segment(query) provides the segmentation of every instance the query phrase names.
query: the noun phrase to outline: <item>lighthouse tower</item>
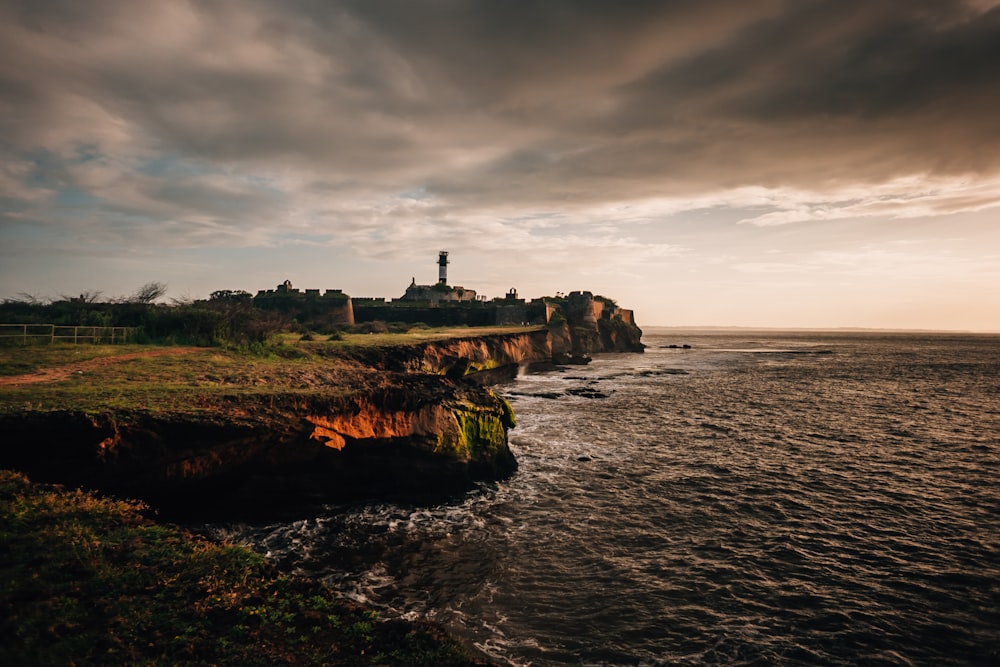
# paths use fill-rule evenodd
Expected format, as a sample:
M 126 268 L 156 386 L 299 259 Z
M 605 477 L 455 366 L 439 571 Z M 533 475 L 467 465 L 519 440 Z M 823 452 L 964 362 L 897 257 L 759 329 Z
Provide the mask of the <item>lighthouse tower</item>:
M 439 278 L 438 283 L 442 285 L 447 285 L 447 275 L 448 255 L 448 251 L 440 251 L 439 254 L 438 264 L 439 268 Z

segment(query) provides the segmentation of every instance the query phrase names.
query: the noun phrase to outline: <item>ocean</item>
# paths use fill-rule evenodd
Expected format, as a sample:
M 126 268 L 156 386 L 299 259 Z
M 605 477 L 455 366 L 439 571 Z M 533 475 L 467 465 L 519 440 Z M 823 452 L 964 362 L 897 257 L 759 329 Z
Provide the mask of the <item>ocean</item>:
M 216 527 L 216 531 L 269 554 L 283 570 L 321 578 L 343 594 L 392 616 L 432 619 L 502 663 L 522 665 L 1000 665 L 1000 335 L 650 330 L 644 336 L 646 353 L 598 355 L 590 365 L 524 376 L 497 389 L 512 402 L 519 422 L 509 437 L 521 467 L 514 477 L 435 506 L 366 503 L 324 508 L 308 519 L 268 525 Z

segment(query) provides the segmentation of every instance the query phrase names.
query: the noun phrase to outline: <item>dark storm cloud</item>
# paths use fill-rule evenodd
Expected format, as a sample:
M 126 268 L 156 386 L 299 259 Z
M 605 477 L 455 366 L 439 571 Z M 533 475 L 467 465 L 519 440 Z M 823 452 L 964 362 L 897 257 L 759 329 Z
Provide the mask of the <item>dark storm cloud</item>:
M 189 3 L 89 2 L 7 3 L 0 11 L 0 150 L 9 164 L 25 164 L 40 150 L 73 164 L 82 149 L 114 158 L 103 172 L 59 165 L 63 186 L 80 188 L 109 203 L 119 197 L 155 216 L 191 217 L 192 209 L 256 229 L 265 218 L 251 215 L 254 178 L 283 196 L 264 195 L 270 216 L 297 210 L 344 225 L 364 227 L 376 216 L 407 217 L 411 205 L 384 208 L 381 200 L 419 189 L 442 224 L 469 211 L 569 208 L 652 197 L 692 197 L 743 187 L 811 189 L 877 184 L 914 176 L 994 178 L 1000 170 L 997 118 L 1000 111 L 1000 9 L 984 1 L 795 1 L 503 2 L 488 0 L 285 2 L 219 0 Z M 33 182 L 48 182 L 27 168 L 4 170 L 0 185 L 21 216 L 34 205 Z M 128 173 L 164 154 L 194 167 L 194 174 L 150 175 L 140 184 Z M 201 171 L 236 184 L 191 185 Z M 994 201 L 978 191 L 950 201 Z M 248 207 L 228 201 L 245 195 Z M 212 205 L 216 190 L 225 203 Z
M 1000 164 L 996 118 L 1000 102 L 1000 11 L 963 2 L 900 2 L 580 3 L 393 3 L 358 3 L 354 12 L 376 34 L 408 58 L 441 93 L 441 102 L 455 101 L 471 112 L 483 112 L 503 128 L 535 129 L 540 133 L 479 169 L 459 175 L 438 174 L 431 181 L 440 193 L 500 196 L 512 184 L 523 197 L 544 199 L 544 191 L 587 198 L 618 194 L 623 198 L 751 185 L 812 187 L 829 183 L 885 181 L 912 174 L 958 175 L 995 172 Z
M 954 171 L 994 170 L 998 165 L 995 147 L 1000 137 L 995 119 L 1000 102 L 1000 10 L 978 14 L 961 5 L 935 2 L 902 6 L 897 3 L 801 3 L 784 13 L 753 24 L 720 48 L 709 49 L 668 64 L 626 87 L 631 126 L 655 129 L 671 124 L 678 108 L 696 113 L 718 128 L 754 128 L 755 134 L 730 143 L 736 154 L 747 150 L 751 156 L 763 143 L 780 154 L 788 150 L 779 144 L 787 141 L 810 149 L 823 147 L 825 160 L 841 160 L 865 178 L 879 178 L 857 162 L 855 150 L 877 170 Z M 871 163 L 872 152 L 882 153 Z

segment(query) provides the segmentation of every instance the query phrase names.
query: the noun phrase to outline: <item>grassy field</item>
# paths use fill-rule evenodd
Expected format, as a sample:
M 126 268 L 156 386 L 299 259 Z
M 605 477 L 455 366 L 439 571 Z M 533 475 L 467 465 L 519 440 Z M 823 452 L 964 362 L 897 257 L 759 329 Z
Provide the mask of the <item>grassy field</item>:
M 74 665 L 97 664 L 187 665 L 239 664 L 244 665 L 481 665 L 464 648 L 431 626 L 379 621 L 377 614 L 337 601 L 321 584 L 276 575 L 262 557 L 240 546 L 213 543 L 175 528 L 157 525 L 144 516 L 144 508 L 136 503 L 103 499 L 87 493 L 34 484 L 16 473 L 0 472 L 0 665 Z
M 333 337 L 319 334 L 306 335 L 289 333 L 277 335 L 272 344 L 253 354 L 234 355 L 244 359 L 256 357 L 261 359 L 280 358 L 282 352 L 288 354 L 290 350 L 299 350 L 306 356 L 312 356 L 315 351 L 324 349 L 329 351 L 402 346 L 465 337 L 518 333 L 536 330 L 540 327 L 452 327 L 448 328 L 415 328 L 403 333 L 339 334 Z M 56 343 L 44 345 L 10 345 L 0 346 L 0 377 L 31 373 L 42 369 L 100 358 L 139 352 L 166 347 L 153 345 L 105 345 Z
M 43 345 L 10 345 L 0 346 L 0 376 L 13 376 L 35 372 L 41 369 L 99 358 L 148 350 L 151 346 L 139 345 L 104 345 L 55 343 Z
M 316 342 L 325 342 L 337 347 L 347 348 L 368 347 L 390 347 L 457 338 L 518 333 L 541 330 L 541 326 L 497 326 L 493 327 L 456 327 L 434 328 L 415 328 L 403 333 L 362 333 L 340 334 L 332 339 L 321 335 L 314 336 Z M 302 334 L 282 334 L 278 339 L 287 344 L 306 344 L 301 341 Z
M 190 412 L 210 407 L 215 397 L 247 395 L 268 392 L 316 391 L 321 386 L 325 392 L 348 391 L 353 383 L 347 380 L 348 370 L 346 363 L 297 352 L 292 360 L 274 356 L 263 357 L 216 349 L 167 350 L 178 353 L 118 360 L 114 358 L 123 351 L 116 347 L 98 357 L 98 350 L 91 350 L 90 365 L 103 358 L 107 362 L 73 371 L 56 381 L 0 386 L 0 411 L 71 409 L 88 410 L 140 409 L 154 411 Z M 76 350 L 49 350 L 47 357 L 54 368 L 77 363 Z M 143 352 L 158 352 L 164 348 L 145 346 Z M 349 375 L 354 378 L 365 369 L 352 368 Z
M 211 409 L 219 396 L 229 397 L 275 392 L 289 393 L 304 392 L 349 393 L 364 385 L 366 378 L 373 380 L 375 371 L 350 360 L 351 352 L 369 348 L 387 348 L 462 337 L 530 331 L 534 328 L 516 327 L 420 329 L 404 333 L 343 334 L 338 340 L 325 340 L 320 335 L 304 341 L 301 334 L 286 334 L 256 353 L 218 348 L 175 348 L 151 345 L 79 345 L 63 344 L 0 348 L 0 412 L 76 409 L 88 411 L 127 409 L 184 412 Z M 19 375 L 57 371 L 62 369 L 62 375 L 43 382 L 3 385 Z M 135 358 L 115 359 L 124 355 Z

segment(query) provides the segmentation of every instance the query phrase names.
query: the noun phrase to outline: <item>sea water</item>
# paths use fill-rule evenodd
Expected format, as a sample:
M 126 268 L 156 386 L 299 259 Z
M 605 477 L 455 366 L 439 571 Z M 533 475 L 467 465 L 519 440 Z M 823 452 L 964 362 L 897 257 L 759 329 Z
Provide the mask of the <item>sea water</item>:
M 521 466 L 514 477 L 433 507 L 375 503 L 325 508 L 309 519 L 265 526 L 229 526 L 218 530 L 271 555 L 285 571 L 322 578 L 341 593 L 392 616 L 432 619 L 503 663 L 515 665 L 751 665 L 994 665 L 1000 663 L 1000 337 L 983 335 L 686 331 L 648 330 L 645 354 L 598 355 L 590 365 L 525 376 L 497 389 L 511 400 L 519 420 L 509 439 Z

